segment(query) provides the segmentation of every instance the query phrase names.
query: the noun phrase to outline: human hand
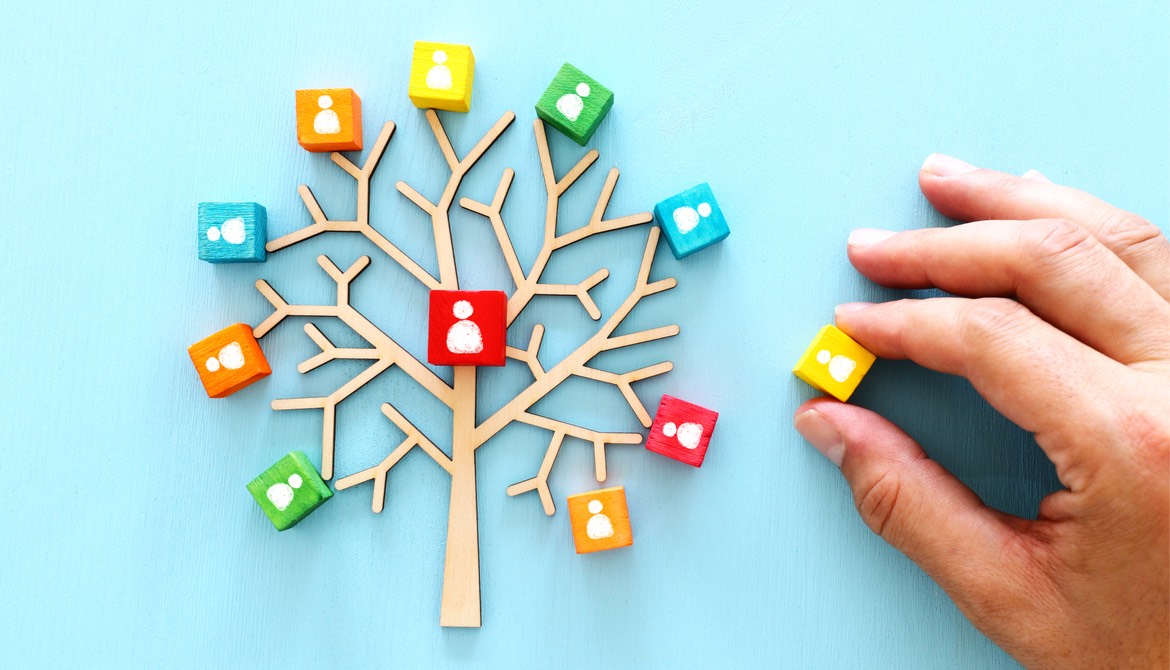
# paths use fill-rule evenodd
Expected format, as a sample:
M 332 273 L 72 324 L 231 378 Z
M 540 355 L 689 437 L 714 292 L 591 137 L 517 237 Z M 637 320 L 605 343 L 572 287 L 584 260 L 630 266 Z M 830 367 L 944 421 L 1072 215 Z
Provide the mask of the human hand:
M 973 492 L 935 462 L 906 433 L 873 412 L 822 397 L 803 404 L 795 415 L 796 429 L 843 470 L 862 520 L 876 533 L 911 558 L 945 590 L 977 628 L 1024 665 L 1037 668 L 1168 667 L 1170 655 L 1170 244 L 1156 226 L 1077 190 L 1056 185 L 1034 171 L 1021 178 L 975 167 L 938 153 L 929 157 L 918 175 L 922 192 L 942 214 L 972 224 L 896 233 L 864 229 L 852 233 L 847 250 L 856 269 L 877 283 L 896 288 L 938 288 L 960 297 L 842 305 L 836 311 L 836 325 L 879 357 L 912 360 L 932 370 L 964 376 L 996 409 L 1030 433 L 1053 462 L 1064 488 L 1041 501 L 1037 520 L 1021 519 L 986 507 Z

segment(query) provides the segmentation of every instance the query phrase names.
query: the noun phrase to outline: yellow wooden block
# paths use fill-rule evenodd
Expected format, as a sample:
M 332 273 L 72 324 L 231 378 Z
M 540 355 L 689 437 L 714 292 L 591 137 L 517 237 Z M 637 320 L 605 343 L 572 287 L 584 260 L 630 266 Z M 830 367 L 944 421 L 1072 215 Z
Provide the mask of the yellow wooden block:
M 820 330 L 809 347 L 800 358 L 793 370 L 795 375 L 815 388 L 844 402 L 848 400 L 876 359 L 874 355 L 833 325 L 827 325 Z
M 461 112 L 469 112 L 474 76 L 474 57 L 470 46 L 417 41 L 414 47 L 408 95 L 417 108 L 430 108 Z

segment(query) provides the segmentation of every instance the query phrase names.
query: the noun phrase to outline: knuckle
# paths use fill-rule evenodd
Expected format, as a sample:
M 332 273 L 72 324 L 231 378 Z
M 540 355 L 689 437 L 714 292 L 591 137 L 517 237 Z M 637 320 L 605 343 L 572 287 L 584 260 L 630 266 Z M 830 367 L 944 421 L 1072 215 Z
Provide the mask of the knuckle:
M 1159 227 L 1139 216 L 1128 212 L 1115 212 L 1106 215 L 1099 227 L 1102 243 L 1119 253 L 1143 253 L 1157 249 L 1164 249 L 1167 244 L 1165 236 Z
M 1136 407 L 1125 413 L 1122 418 L 1122 425 L 1124 433 L 1135 449 L 1135 453 L 1144 466 L 1159 466 L 1152 471 L 1165 472 L 1165 466 L 1170 460 L 1170 415 L 1162 408 Z
M 855 500 L 857 509 L 862 519 L 871 530 L 881 537 L 888 540 L 892 521 L 899 508 L 898 503 L 903 485 L 902 476 L 897 467 L 890 467 L 860 491 Z
M 1022 242 L 1027 259 L 1034 264 L 1034 268 L 1045 269 L 1065 265 L 1070 261 L 1084 255 L 1096 245 L 1096 239 L 1083 227 L 1066 219 L 1054 219 L 1033 222 L 1021 228 Z
M 984 298 L 971 301 L 962 311 L 959 318 L 960 335 L 968 350 L 981 349 L 991 342 L 1014 336 L 1026 324 L 1029 313 L 1027 309 L 1013 300 L 1005 298 Z
M 1004 173 L 997 174 L 993 183 L 993 187 L 995 191 L 1002 195 L 1011 195 L 1023 187 L 1031 183 L 1015 175 Z

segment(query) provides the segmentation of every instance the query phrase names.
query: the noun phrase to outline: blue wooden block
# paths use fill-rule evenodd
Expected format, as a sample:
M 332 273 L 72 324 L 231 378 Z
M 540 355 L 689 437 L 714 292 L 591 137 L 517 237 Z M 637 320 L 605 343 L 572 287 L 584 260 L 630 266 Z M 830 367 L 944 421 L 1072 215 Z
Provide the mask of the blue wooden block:
M 212 263 L 261 262 L 266 261 L 267 223 L 266 208 L 256 203 L 215 203 L 206 202 L 198 204 L 198 254 L 200 259 Z
M 654 208 L 655 219 L 662 230 L 676 259 L 681 259 L 725 239 L 729 234 L 729 228 L 708 183 L 703 183 L 660 202 Z

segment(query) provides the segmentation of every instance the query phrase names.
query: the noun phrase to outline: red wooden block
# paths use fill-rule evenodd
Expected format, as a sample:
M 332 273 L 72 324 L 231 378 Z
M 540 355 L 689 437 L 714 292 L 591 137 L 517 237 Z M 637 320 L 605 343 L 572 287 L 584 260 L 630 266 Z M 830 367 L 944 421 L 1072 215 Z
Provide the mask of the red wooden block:
M 663 395 L 653 424 L 646 442 L 646 448 L 650 450 L 696 467 L 700 467 L 705 457 L 711 436 L 716 424 L 718 413 L 668 395 Z
M 430 294 L 428 352 L 428 361 L 435 365 L 464 366 L 504 366 L 506 362 L 506 330 L 507 296 L 503 291 L 457 291 L 433 290 Z

